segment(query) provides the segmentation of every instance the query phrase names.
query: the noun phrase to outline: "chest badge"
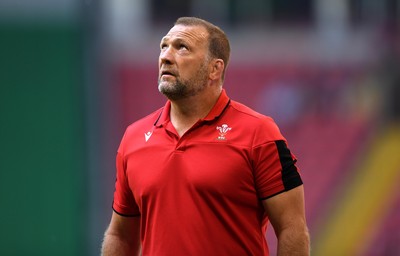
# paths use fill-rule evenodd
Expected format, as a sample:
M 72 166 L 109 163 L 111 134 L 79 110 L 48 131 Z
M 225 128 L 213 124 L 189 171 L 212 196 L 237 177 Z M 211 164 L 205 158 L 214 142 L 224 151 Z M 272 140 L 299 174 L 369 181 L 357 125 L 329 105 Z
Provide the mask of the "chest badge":
M 217 128 L 216 128 L 219 132 L 219 137 L 218 135 L 217 140 L 226 140 L 226 135 L 232 128 L 230 127 L 226 124 L 222 124 L 221 126 L 217 126 Z

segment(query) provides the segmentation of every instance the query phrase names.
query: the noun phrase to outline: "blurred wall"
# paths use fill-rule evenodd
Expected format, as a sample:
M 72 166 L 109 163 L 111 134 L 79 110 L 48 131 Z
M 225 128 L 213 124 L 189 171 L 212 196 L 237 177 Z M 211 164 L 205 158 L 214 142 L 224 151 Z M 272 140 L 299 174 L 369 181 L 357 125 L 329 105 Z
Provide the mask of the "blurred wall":
M 0 5 L 1 12 L 0 27 L 0 113 L 1 118 L 0 133 L 0 203 L 2 209 L 0 215 L 0 250 L 2 255 L 87 255 L 86 248 L 85 224 L 87 220 L 85 195 L 86 167 L 85 159 L 84 91 L 82 75 L 82 37 L 79 25 L 74 18 L 76 14 L 74 1 L 2 1 Z

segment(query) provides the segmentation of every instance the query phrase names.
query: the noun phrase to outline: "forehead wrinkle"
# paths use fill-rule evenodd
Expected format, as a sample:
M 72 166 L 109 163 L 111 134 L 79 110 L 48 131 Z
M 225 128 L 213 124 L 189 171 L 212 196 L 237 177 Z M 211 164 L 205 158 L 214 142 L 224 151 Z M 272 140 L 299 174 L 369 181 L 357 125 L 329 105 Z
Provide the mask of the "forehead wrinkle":
M 194 31 L 194 29 L 190 29 L 190 28 L 194 28 L 197 27 L 201 28 L 203 27 L 195 26 L 189 26 L 191 27 L 185 26 L 181 26 L 179 27 L 189 28 L 189 29 L 181 30 L 175 30 L 178 26 L 174 26 L 167 34 L 167 35 L 162 38 L 161 42 L 165 42 L 171 40 L 182 40 L 184 41 L 189 40 L 193 41 L 192 40 L 197 42 L 206 41 L 208 35 L 204 28 L 203 31 Z

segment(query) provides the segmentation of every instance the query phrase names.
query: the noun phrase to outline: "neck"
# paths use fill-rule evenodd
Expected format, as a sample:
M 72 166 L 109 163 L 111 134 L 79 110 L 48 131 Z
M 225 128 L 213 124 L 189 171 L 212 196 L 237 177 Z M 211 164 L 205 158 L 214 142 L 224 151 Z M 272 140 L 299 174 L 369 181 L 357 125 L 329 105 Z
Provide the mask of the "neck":
M 189 129 L 200 119 L 205 118 L 215 104 L 219 97 L 222 90 L 222 88 L 218 88 L 218 90 L 211 90 L 202 92 L 197 95 L 187 98 L 175 101 L 171 101 L 171 105 L 170 118 L 172 123 L 180 136 L 181 136 Z

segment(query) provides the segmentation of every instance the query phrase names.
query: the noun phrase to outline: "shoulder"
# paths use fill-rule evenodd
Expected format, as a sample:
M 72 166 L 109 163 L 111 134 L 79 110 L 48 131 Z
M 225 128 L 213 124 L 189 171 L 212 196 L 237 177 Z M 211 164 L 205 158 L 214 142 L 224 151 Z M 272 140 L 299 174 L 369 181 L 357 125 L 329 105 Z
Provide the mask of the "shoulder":
M 280 129 L 274 120 L 269 116 L 260 113 L 243 104 L 236 101 L 231 100 L 231 105 L 230 103 L 232 119 L 235 119 L 240 126 L 243 131 L 244 132 L 253 134 L 256 144 L 279 140 L 285 140 L 281 133 Z
M 136 121 L 131 124 L 126 128 L 119 147 L 118 151 L 123 152 L 127 149 L 128 145 L 139 145 L 145 141 L 145 134 L 153 132 L 154 127 L 162 112 L 163 108 L 160 108 L 152 113 Z

